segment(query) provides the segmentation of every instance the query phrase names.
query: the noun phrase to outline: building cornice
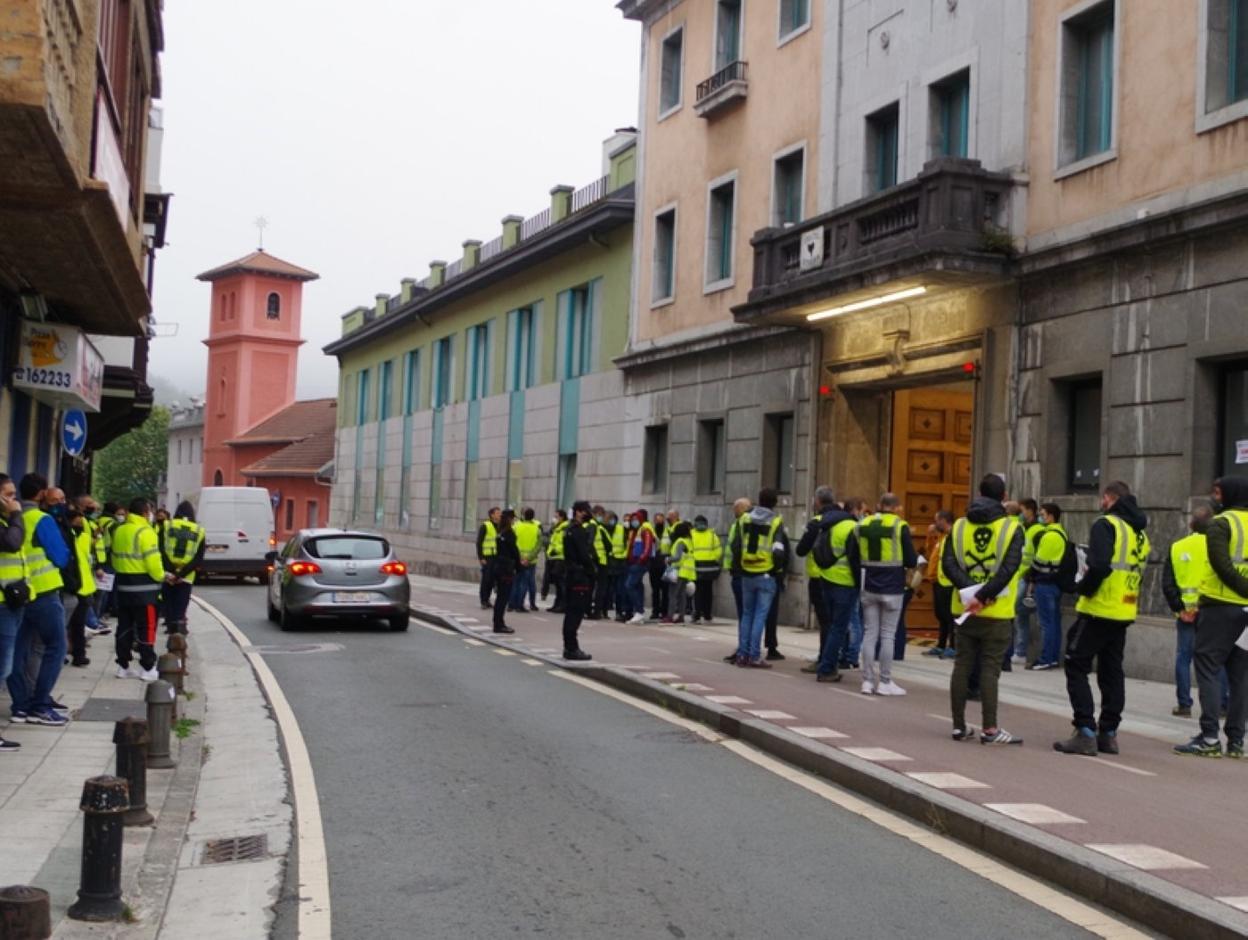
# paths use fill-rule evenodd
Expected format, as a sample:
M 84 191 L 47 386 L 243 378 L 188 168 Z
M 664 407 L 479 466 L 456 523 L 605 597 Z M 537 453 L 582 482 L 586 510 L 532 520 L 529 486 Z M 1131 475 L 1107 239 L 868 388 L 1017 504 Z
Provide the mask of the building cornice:
M 724 328 L 666 341 L 662 339 L 644 345 L 636 345 L 612 361 L 624 372 L 714 350 L 758 341 L 781 335 L 789 335 L 806 332 L 797 328 L 784 326 L 743 326 L 725 325 Z

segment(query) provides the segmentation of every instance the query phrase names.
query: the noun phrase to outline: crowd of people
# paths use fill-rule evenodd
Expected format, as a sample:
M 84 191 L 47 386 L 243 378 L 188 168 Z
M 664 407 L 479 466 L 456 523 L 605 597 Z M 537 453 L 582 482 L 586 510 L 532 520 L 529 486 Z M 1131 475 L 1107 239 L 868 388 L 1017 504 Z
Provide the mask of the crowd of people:
M 491 509 L 477 532 L 481 607 L 492 610 L 495 633 L 514 633 L 506 615 L 537 610 L 537 566 L 546 555 L 540 593 L 550 612 L 563 614 L 564 659 L 589 660 L 578 639 L 581 621 L 612 618 L 621 623 L 714 623 L 714 583 L 725 571 L 730 579 L 739 639 L 725 661 L 743 668 L 765 669 L 781 658 L 775 625 L 791 559 L 804 561 L 809 603 L 819 627 L 819 654 L 802 669 L 820 682 L 840 682 L 847 669 L 859 669 L 862 694 L 898 697 L 907 693 L 892 677 L 893 662 L 905 656 L 907 607 L 925 580 L 930 581 L 938 635 L 927 656 L 953 660 L 949 697 L 954 739 L 996 746 L 1023 743 L 999 722 L 999 675 L 1019 665 L 1033 671 L 1064 670 L 1074 733 L 1052 744 L 1057 752 L 1083 755 L 1118 754 L 1117 734 L 1125 704 L 1124 660 L 1128 627 L 1136 620 L 1142 579 L 1151 552 L 1146 517 L 1125 482 L 1105 486 L 1086 547 L 1076 546 L 1063 525 L 1060 504 L 1008 499 L 1004 480 L 994 473 L 983 478 L 963 518 L 940 509 L 918 548 L 896 495 L 885 492 L 871 509 L 863 498 L 837 499 L 831 487 L 817 488 L 809 521 L 796 544 L 790 540 L 771 489 L 733 503 L 733 518 L 723 538 L 699 515 L 689 524 L 675 508 L 652 516 L 643 508 L 621 516 L 601 506 L 577 501 L 570 514 L 559 509 L 544 530 L 532 510 Z M 1196 665 L 1201 734 L 1174 748 L 1177 754 L 1242 757 L 1248 686 L 1248 479 L 1226 477 L 1216 483 L 1211 501 L 1196 501 L 1188 535 L 1172 544 L 1163 559 L 1163 594 L 1176 617 L 1175 716 L 1192 715 L 1191 668 Z M 967 721 L 968 702 L 979 702 L 982 720 L 978 732 Z M 1074 622 L 1063 627 L 1063 605 L 1073 600 Z M 1094 671 L 1101 695 L 1099 714 L 1089 683 Z
M 186 632 L 187 611 L 196 570 L 204 554 L 204 534 L 188 501 L 179 505 L 173 517 L 139 497 L 124 507 L 112 502 L 101 504 L 88 493 L 70 497 L 39 474 L 29 473 L 17 481 L 0 472 L 0 679 L 8 688 L 12 723 L 62 727 L 69 721 L 66 706 L 55 697 L 63 666 L 88 667 L 88 645 L 93 638 L 113 633 L 117 677 L 151 681 L 158 678 L 155 646 L 158 620 L 163 609 L 167 632 Z M 0 738 L 0 754 L 17 752 L 20 742 Z

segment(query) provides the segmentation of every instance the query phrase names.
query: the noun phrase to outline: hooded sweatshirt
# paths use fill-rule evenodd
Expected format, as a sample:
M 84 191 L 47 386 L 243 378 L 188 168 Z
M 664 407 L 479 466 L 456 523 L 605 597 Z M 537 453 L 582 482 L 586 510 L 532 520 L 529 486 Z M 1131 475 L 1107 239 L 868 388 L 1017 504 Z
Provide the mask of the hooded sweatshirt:
M 1115 537 L 1115 529 L 1105 518 L 1098 518 L 1091 527 L 1087 552 L 1087 571 L 1078 586 L 1078 595 L 1090 598 L 1095 595 L 1106 578 L 1111 574 Z M 1148 518 L 1139 507 L 1134 495 L 1130 494 L 1120 498 L 1105 514 L 1119 517 L 1137 533 L 1146 529 Z
M 854 516 L 838 508 L 825 509 L 822 514 L 808 521 L 806 528 L 795 549 L 795 554 L 799 557 L 804 557 L 813 552 L 820 538 L 828 538 L 832 528 L 844 521 L 857 521 Z M 846 556 L 851 569 L 854 585 L 861 583 L 859 549 L 857 539 L 850 537 L 846 543 Z
M 1218 578 L 1230 589 L 1241 596 L 1248 596 L 1248 580 L 1235 567 L 1230 557 L 1231 527 L 1229 521 L 1215 518 L 1210 524 L 1207 535 L 1209 562 Z M 1248 511 L 1248 477 L 1228 476 L 1217 480 L 1222 492 L 1222 510 Z M 1216 604 L 1222 602 L 1202 597 L 1201 604 Z
M 741 564 L 744 531 L 749 523 L 768 529 L 777 515 L 773 510 L 761 506 L 757 506 L 744 516 L 734 532 L 731 545 L 732 551 L 732 574 L 738 576 L 747 575 Z M 782 522 L 776 532 L 773 547 L 773 575 L 783 575 L 786 567 L 791 545 Z
M 992 602 L 1010 582 L 1021 564 L 1025 541 L 1025 532 L 1020 522 L 1008 545 L 1002 563 L 975 596 L 977 600 L 986 605 Z M 966 588 L 976 583 L 958 563 L 953 537 L 957 525 L 948 537 L 944 540 L 941 564 L 945 574 L 957 589 Z M 972 500 L 966 516 L 967 522 L 978 525 L 990 524 L 1006 516 L 1004 507 L 999 501 L 978 495 Z

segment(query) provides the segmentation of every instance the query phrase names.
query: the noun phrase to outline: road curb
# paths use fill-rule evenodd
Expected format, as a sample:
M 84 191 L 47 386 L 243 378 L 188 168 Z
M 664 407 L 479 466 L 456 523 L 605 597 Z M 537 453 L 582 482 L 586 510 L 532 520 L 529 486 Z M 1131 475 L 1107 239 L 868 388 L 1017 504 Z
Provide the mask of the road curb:
M 727 706 L 723 706 L 624 669 L 591 664 L 571 664 L 553 656 L 525 653 L 550 665 L 576 673 L 706 725 L 883 806 L 935 831 L 1162 933 L 1191 940 L 1239 940 L 1248 935 L 1248 918 L 1226 905 L 1095 852 L 980 807 Z M 454 618 L 412 608 L 413 617 L 499 647 L 513 649 L 512 644 L 488 633 L 470 630 Z

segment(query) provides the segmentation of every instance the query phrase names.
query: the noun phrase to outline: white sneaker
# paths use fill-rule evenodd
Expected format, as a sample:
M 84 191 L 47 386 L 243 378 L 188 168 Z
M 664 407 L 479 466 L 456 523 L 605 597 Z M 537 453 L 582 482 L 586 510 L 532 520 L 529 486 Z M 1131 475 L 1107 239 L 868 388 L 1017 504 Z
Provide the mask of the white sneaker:
M 894 682 L 890 680 L 881 684 L 877 690 L 877 694 L 887 696 L 903 696 L 907 694 L 905 690 Z
M 118 666 L 114 677 L 121 679 L 134 678 L 140 678 L 141 670 L 137 669 L 133 666 L 126 667 Z
M 861 689 L 861 693 L 867 695 L 876 694 L 877 688 L 874 683 L 869 680 L 862 682 Z
M 1025 665 L 1027 661 L 1025 656 L 1014 655 L 1011 660 L 1012 664 L 1017 665 Z
M 153 668 L 144 670 L 140 669 L 137 675 L 142 681 L 147 682 L 155 681 L 159 679 L 159 674 L 156 668 L 154 666 Z
M 627 623 L 631 625 L 637 625 L 644 624 L 646 621 L 644 615 L 639 614 L 635 614 Z

